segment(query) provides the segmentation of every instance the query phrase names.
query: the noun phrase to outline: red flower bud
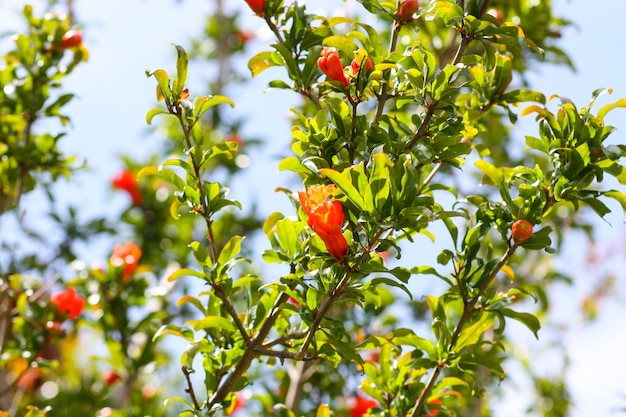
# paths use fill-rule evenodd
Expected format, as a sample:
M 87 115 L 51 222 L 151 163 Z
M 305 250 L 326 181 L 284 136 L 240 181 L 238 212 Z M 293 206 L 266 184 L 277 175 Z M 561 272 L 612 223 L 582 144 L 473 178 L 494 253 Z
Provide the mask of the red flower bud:
M 345 75 L 344 70 L 339 57 L 339 54 L 336 48 L 324 47 L 317 62 L 319 68 L 330 80 L 342 82 L 346 86 L 350 85 Z
M 513 223 L 511 228 L 512 234 L 512 238 L 515 244 L 520 244 L 524 242 L 532 236 L 533 232 L 533 225 L 528 221 L 524 219 L 519 219 Z
M 71 48 L 80 46 L 82 43 L 82 33 L 77 30 L 70 30 L 63 35 L 60 45 L 60 48 L 63 49 Z
M 128 170 L 124 170 L 116 175 L 111 182 L 114 188 L 125 190 L 131 197 L 134 205 L 140 205 L 142 201 L 143 197 L 136 180 L 136 176 L 132 172 Z
M 378 406 L 378 404 L 375 400 L 358 395 L 356 395 L 354 402 L 350 410 L 350 417 L 362 417 L 370 409 Z
M 58 292 L 52 294 L 50 299 L 51 303 L 56 305 L 59 311 L 67 313 L 70 318 L 75 319 L 79 316 L 83 309 L 85 302 L 83 298 L 78 295 L 74 287 L 68 287 L 66 290 Z
M 110 259 L 111 264 L 115 267 L 122 266 L 123 264 L 122 278 L 122 282 L 126 284 L 134 272 L 138 264 L 142 254 L 141 249 L 135 244 L 131 242 L 126 243 L 121 245 L 117 245 L 114 249 Z
M 298 192 L 301 205 L 307 217 L 307 223 L 316 234 L 321 238 L 330 254 L 337 260 L 342 260 L 348 251 L 348 244 L 342 233 L 343 213 L 342 204 L 338 201 L 326 201 L 335 189 L 334 185 L 327 186 L 316 186 L 308 187 L 306 192 Z
M 245 0 L 246 2 L 253 11 L 259 16 L 263 17 L 265 14 L 265 6 L 266 0 Z
M 407 22 L 412 20 L 413 16 L 419 8 L 419 4 L 418 0 L 403 0 L 397 14 L 397 16 L 400 22 Z
M 355 76 L 359 71 L 361 67 L 361 63 L 357 62 L 356 58 L 352 60 L 351 67 L 352 72 Z M 367 57 L 365 68 L 365 73 L 368 73 L 373 67 L 373 63 L 371 59 L 372 58 Z

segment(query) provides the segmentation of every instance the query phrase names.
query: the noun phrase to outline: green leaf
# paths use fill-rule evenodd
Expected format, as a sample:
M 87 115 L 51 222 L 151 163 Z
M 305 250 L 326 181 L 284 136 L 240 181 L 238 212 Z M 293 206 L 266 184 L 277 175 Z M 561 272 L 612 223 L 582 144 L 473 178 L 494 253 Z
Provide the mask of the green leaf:
M 182 338 L 192 343 L 194 342 L 193 333 L 192 329 L 186 328 L 182 328 L 177 325 L 173 324 L 168 324 L 160 327 L 154 335 L 152 339 L 155 340 L 164 335 L 169 334 Z
M 176 306 L 180 306 L 187 303 L 191 304 L 199 310 L 202 315 L 207 315 L 207 312 L 205 307 L 199 299 L 190 295 L 184 295 L 179 298 L 179 299 Z
M 622 98 L 613 103 L 608 104 L 604 106 L 598 111 L 597 116 L 598 118 L 603 120 L 607 113 L 612 110 L 616 108 L 626 108 L 626 98 Z
M 619 191 L 615 190 L 610 190 L 603 193 L 604 196 L 611 198 L 618 202 L 621 206 L 624 211 L 625 215 L 626 213 L 626 195 L 623 193 Z
M 336 36 L 329 36 L 323 40 L 323 46 L 338 48 L 341 52 L 340 56 L 352 58 L 354 51 L 359 49 L 358 45 L 353 41 L 347 37 L 334 35 Z
M 365 203 L 362 197 L 357 190 L 352 184 L 348 178 L 347 178 L 341 173 L 335 170 L 328 168 L 323 168 L 319 170 L 321 174 L 331 179 L 335 184 L 360 210 L 364 211 L 368 211 Z
M 365 191 L 366 195 L 364 198 L 365 201 L 373 201 L 375 207 L 379 214 L 382 214 L 382 210 L 389 199 L 392 181 L 391 177 L 390 168 L 394 166 L 389 157 L 386 153 L 379 153 L 373 156 L 374 163 L 368 186 Z M 366 196 L 369 192 L 373 195 L 370 197 Z
M 483 333 L 493 327 L 494 320 L 495 318 L 493 314 L 487 313 L 481 313 L 477 321 L 466 327 L 462 331 L 457 342 L 453 348 L 455 352 L 459 353 L 465 349 L 477 344 L 480 340 Z
M 154 76 L 157 80 L 158 85 L 157 94 L 157 101 L 165 98 L 168 103 L 170 102 L 171 94 L 170 81 L 169 76 L 166 71 L 159 69 L 152 72 L 146 72 L 147 77 Z
M 203 273 L 187 268 L 182 268 L 173 272 L 167 279 L 170 282 L 174 281 L 184 276 L 192 276 L 198 278 L 204 279 L 205 277 Z
M 268 87 L 272 88 L 283 89 L 292 89 L 292 87 L 288 84 L 285 82 L 281 80 L 273 80 L 268 83 Z
M 296 223 L 288 218 L 284 218 L 276 223 L 276 236 L 281 247 L 285 252 L 289 259 L 293 260 L 300 249 L 300 243 L 298 239 L 298 236 L 301 231 L 302 227 L 296 229 Z
M 253 77 L 258 76 L 262 72 L 271 67 L 276 66 L 282 66 L 284 62 L 281 56 L 278 52 L 274 51 L 266 51 L 258 53 L 249 59 L 248 66 L 250 70 Z
M 546 154 L 549 154 L 549 145 L 547 142 L 537 138 L 529 136 L 526 136 L 526 145 L 530 148 L 540 151 Z
M 279 172 L 286 171 L 291 171 L 297 173 L 308 175 L 314 174 L 313 172 L 301 163 L 300 158 L 293 156 L 282 159 L 279 164 L 278 167 Z
M 527 240 L 521 245 L 523 248 L 533 250 L 538 250 L 546 248 L 550 246 L 552 242 L 550 236 L 552 229 L 550 226 L 547 226 L 536 232 Z
M 182 46 L 178 45 L 174 45 L 176 49 L 177 53 L 177 59 L 176 63 L 177 75 L 175 78 L 173 85 L 173 91 L 174 95 L 178 97 L 182 92 L 184 90 L 188 72 L 188 58 L 186 53 Z
M 234 108 L 235 106 L 234 102 L 229 98 L 221 95 L 216 95 L 214 96 L 204 96 L 196 98 L 194 102 L 194 107 L 193 118 L 197 120 L 199 118 L 208 110 L 213 107 L 220 104 L 225 103 L 230 104 L 231 108 Z
M 207 316 L 200 319 L 187 321 L 184 325 L 190 325 L 197 331 L 202 330 L 215 329 L 224 330 L 232 332 L 236 331 L 235 326 L 227 319 L 223 317 L 219 316 Z
M 151 125 L 153 118 L 157 115 L 164 114 L 168 114 L 170 113 L 166 110 L 161 108 L 152 108 L 147 112 L 146 117 L 146 121 L 148 125 Z
M 497 311 L 507 317 L 509 317 L 525 325 L 534 335 L 538 340 L 538 332 L 541 326 L 541 325 L 537 317 L 532 314 L 523 312 L 517 312 L 508 308 L 504 308 Z
M 544 94 L 540 92 L 532 90 L 521 89 L 517 90 L 514 90 L 506 93 L 501 96 L 500 99 L 505 102 L 510 103 L 526 102 L 531 101 L 538 102 L 542 104 L 546 104 L 546 98 Z
M 157 176 L 165 180 L 175 187 L 178 190 L 182 191 L 186 185 L 184 181 L 177 175 L 173 171 L 163 168 L 163 166 L 148 166 L 141 169 L 137 174 L 137 179 L 139 179 L 148 176 Z
M 229 240 L 224 246 L 218 257 L 218 263 L 222 265 L 226 264 L 229 261 L 239 254 L 241 249 L 241 243 L 244 239 L 244 237 L 235 235 L 229 239 Z

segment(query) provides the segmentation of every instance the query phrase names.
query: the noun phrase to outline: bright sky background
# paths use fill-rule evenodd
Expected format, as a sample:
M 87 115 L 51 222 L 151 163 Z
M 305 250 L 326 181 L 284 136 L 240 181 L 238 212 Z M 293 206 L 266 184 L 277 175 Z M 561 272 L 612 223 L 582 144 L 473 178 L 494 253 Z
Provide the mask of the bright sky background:
M 145 120 L 145 112 L 155 105 L 153 79 L 145 79 L 144 70 L 162 68 L 171 71 L 174 67 L 174 52 L 171 43 L 187 45 L 190 37 L 201 34 L 204 16 L 210 11 L 212 2 L 197 0 L 109 0 L 105 1 L 77 0 L 76 5 L 77 19 L 85 25 L 85 43 L 90 50 L 90 61 L 75 71 L 65 83 L 66 90 L 77 93 L 77 97 L 65 110 L 72 117 L 72 128 L 62 142 L 64 149 L 87 161 L 90 171 L 77 176 L 59 197 L 85 209 L 85 217 L 97 214 L 119 212 L 127 203 L 123 194 L 110 192 L 109 180 L 120 168 L 119 154 L 141 155 L 149 152 L 160 139 L 150 135 Z M 544 67 L 530 76 L 533 88 L 549 95 L 553 93 L 568 97 L 579 107 L 587 106 L 592 90 L 601 87 L 612 87 L 615 94 L 600 99 L 600 105 L 626 96 L 626 57 L 624 50 L 623 20 L 626 15 L 626 3 L 622 0 L 555 0 L 555 12 L 574 22 L 577 27 L 564 30 L 561 46 L 572 58 L 577 68 L 575 73 L 561 67 Z M 626 387 L 623 383 L 626 365 L 622 357 L 626 344 L 623 320 L 626 316 L 624 282 L 626 278 L 623 273 L 618 278 L 618 299 L 602 305 L 600 321 L 584 326 L 576 309 L 578 304 L 570 302 L 592 286 L 594 277 L 577 276 L 582 283 L 557 295 L 557 304 L 563 303 L 563 318 L 574 317 L 565 341 L 571 346 L 572 363 L 569 373 L 574 404 L 573 417 L 608 416 L 618 407 L 626 408 Z M 290 140 L 287 110 L 297 99 L 292 93 L 275 91 L 262 92 L 268 80 L 284 75 L 278 70 L 267 74 L 232 97 L 238 106 L 232 111 L 237 118 L 250 119 L 242 134 L 266 139 L 267 148 L 252 156 L 249 174 L 232 188 L 232 196 L 246 204 L 257 200 L 262 214 L 289 207 L 283 196 L 277 199 L 274 190 L 278 181 L 286 181 L 276 173 L 277 153 L 284 154 Z M 615 211 L 599 224 L 597 237 L 617 244 L 614 249 L 623 254 L 624 228 L 623 216 L 618 206 L 610 205 Z M 18 0 L 0 0 L 0 32 L 23 28 L 18 12 L 26 2 Z M 607 117 L 607 122 L 619 129 L 611 137 L 612 143 L 626 143 L 626 109 L 617 109 Z M 224 0 L 229 8 L 241 8 L 249 29 L 256 31 L 262 28 L 262 21 L 252 15 L 242 0 Z M 514 399 L 493 415 L 499 417 L 522 417 L 525 413 Z M 566 268 L 568 259 L 580 259 L 585 256 L 580 247 L 570 244 L 561 260 Z M 319 0 L 309 3 L 334 8 L 347 7 L 342 1 Z M 521 127 L 520 137 L 537 134 L 530 120 Z M 105 252 L 95 250 L 86 254 L 87 261 L 102 261 Z M 252 42 L 250 54 L 265 49 L 266 41 L 262 39 Z M 188 77 L 202 82 L 208 74 L 194 73 L 193 68 Z M 249 74 L 243 61 L 240 74 Z M 354 0 L 348 0 L 348 7 L 357 7 Z M 539 342 L 528 341 L 537 348 Z M 261 39 L 266 31 L 260 30 Z

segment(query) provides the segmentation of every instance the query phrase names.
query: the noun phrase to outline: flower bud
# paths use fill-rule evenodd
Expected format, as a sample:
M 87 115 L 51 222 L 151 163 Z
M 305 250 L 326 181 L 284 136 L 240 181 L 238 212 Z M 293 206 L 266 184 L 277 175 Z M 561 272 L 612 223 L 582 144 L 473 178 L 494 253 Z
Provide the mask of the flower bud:
M 339 57 L 339 54 L 336 48 L 324 47 L 317 62 L 319 68 L 330 80 L 342 82 L 346 86 L 350 85 L 345 75 L 344 70 Z
M 407 22 L 412 20 L 413 16 L 419 8 L 419 4 L 418 0 L 403 0 L 397 14 L 398 20 L 401 22 Z

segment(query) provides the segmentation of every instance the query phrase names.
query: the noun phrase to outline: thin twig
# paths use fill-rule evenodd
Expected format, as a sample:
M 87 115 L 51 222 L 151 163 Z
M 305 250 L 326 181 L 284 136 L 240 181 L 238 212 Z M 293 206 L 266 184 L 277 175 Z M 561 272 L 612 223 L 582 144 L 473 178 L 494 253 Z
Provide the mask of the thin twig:
M 294 332 L 277 338 L 264 344 L 263 347 L 265 348 L 269 348 L 273 346 L 279 345 L 283 345 L 292 340 L 301 339 L 305 337 L 307 333 L 306 331 L 301 331 L 299 332 Z
M 389 82 L 388 78 L 391 70 L 386 70 L 383 79 L 384 81 L 381 90 L 380 94 L 378 96 L 378 101 L 375 115 L 373 121 L 374 124 L 378 122 L 379 119 L 383 113 L 386 102 L 389 97 Z M 401 26 L 402 26 L 400 22 L 396 20 L 392 27 L 390 43 L 389 49 L 388 51 L 389 55 L 395 51 L 397 47 L 397 43 L 400 30 Z
M 185 377 L 187 383 L 187 387 L 188 387 L 185 391 L 189 394 L 196 410 L 200 410 L 201 406 L 198 402 L 194 391 L 192 382 L 190 378 L 191 371 L 186 366 L 182 366 L 182 371 Z
M 226 295 L 222 286 L 215 284 L 213 286 L 214 293 L 222 302 L 222 304 L 227 313 L 231 316 L 243 339 L 246 346 L 250 344 L 251 340 L 248 334 L 233 305 Z

